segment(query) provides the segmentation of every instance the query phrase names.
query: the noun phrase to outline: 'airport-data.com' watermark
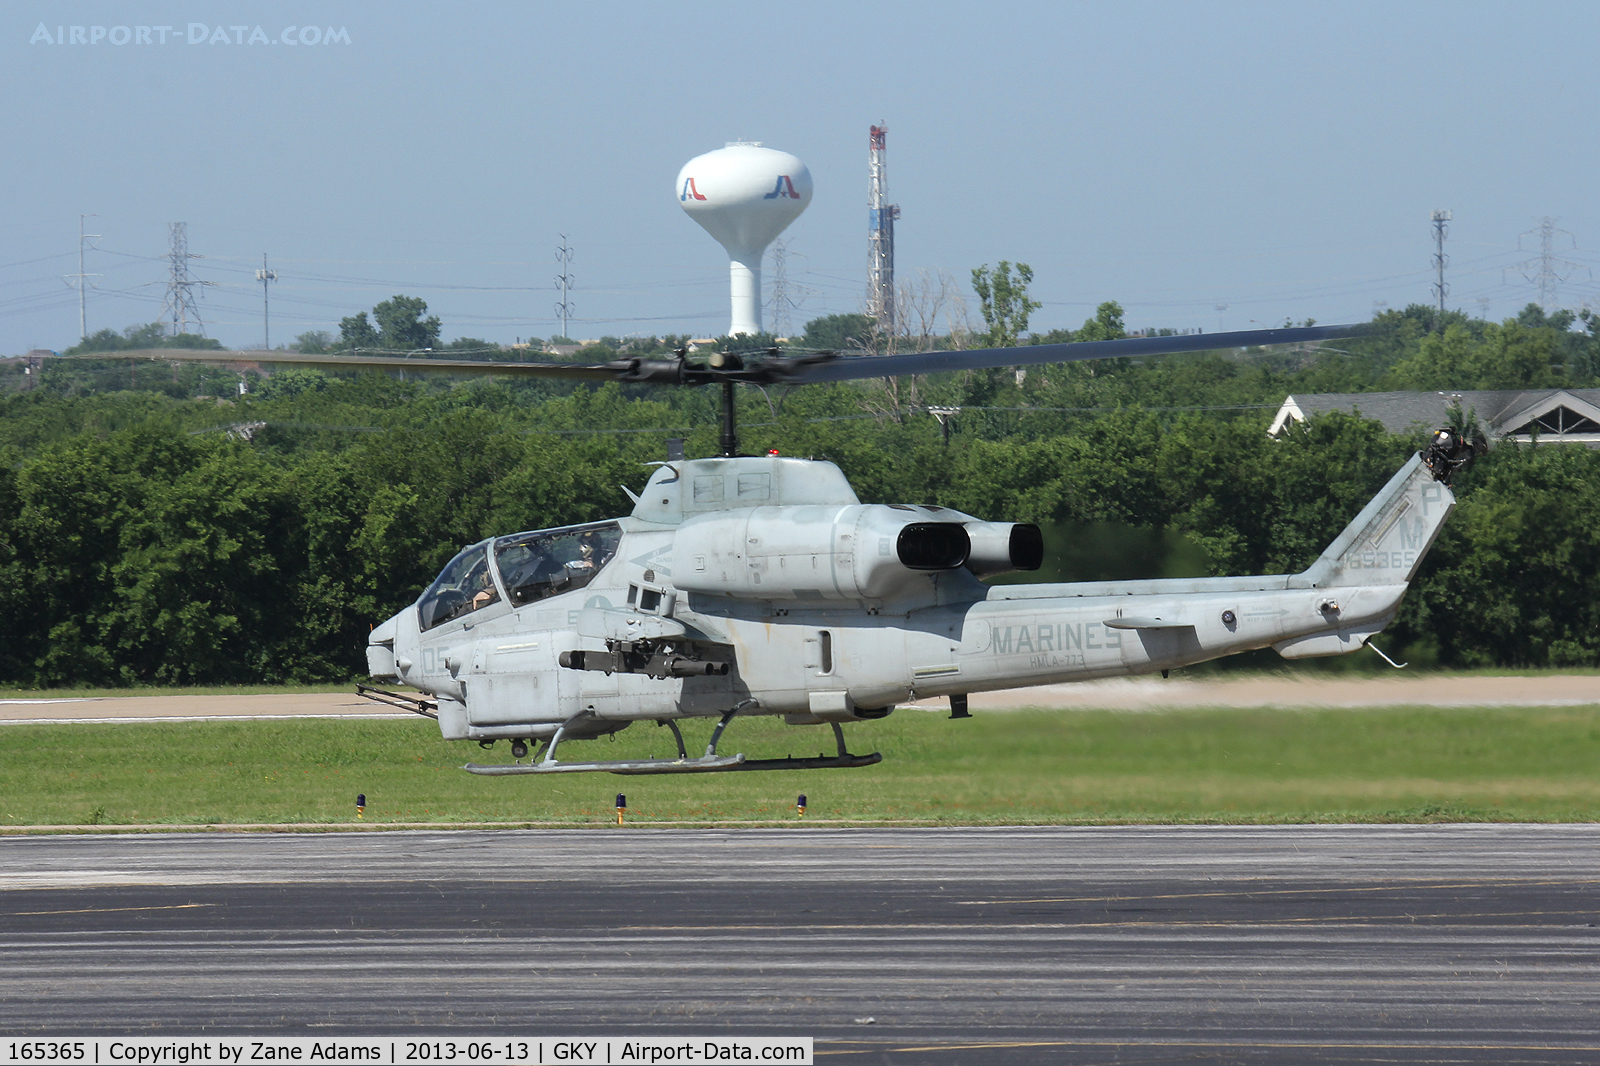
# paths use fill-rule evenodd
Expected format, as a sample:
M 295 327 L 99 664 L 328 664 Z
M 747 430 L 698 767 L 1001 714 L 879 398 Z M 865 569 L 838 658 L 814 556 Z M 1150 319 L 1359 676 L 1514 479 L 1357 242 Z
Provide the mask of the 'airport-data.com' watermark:
M 114 46 L 183 44 L 194 45 L 278 45 L 309 46 L 338 44 L 351 45 L 351 40 L 346 27 L 290 26 L 272 37 L 259 26 L 214 26 L 201 22 L 190 22 L 185 26 L 75 26 L 59 25 L 52 28 L 40 22 L 32 35 L 29 45 L 88 45 L 109 44 Z

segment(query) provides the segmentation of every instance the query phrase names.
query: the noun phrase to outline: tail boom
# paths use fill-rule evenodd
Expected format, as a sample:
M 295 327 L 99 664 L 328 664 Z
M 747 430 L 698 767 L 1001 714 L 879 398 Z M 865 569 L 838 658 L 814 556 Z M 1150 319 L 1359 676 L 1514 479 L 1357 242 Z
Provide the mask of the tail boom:
M 1419 454 L 1402 467 L 1305 572 L 1284 575 L 993 587 L 984 601 L 964 608 L 936 608 L 959 616 L 926 629 L 961 634 L 959 650 L 947 638 L 923 642 L 915 629 L 906 635 L 912 668 L 909 691 L 917 695 L 943 695 L 1156 672 L 1270 646 L 1287 660 L 1355 652 L 1393 620 L 1404 595 L 1456 502 L 1448 486 L 1432 473 Z M 850 693 L 864 707 L 906 698 L 907 688 L 883 685 L 881 691 Z

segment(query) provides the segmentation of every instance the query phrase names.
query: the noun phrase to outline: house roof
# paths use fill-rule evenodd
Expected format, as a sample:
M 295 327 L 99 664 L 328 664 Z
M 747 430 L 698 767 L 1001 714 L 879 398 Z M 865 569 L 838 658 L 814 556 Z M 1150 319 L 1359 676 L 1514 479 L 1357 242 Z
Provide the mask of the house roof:
M 1600 445 L 1600 389 L 1543 389 L 1539 390 L 1478 390 L 1288 395 L 1281 406 L 1268 433 L 1278 435 L 1290 421 L 1303 421 L 1312 415 L 1341 410 L 1377 420 L 1392 433 L 1438 428 L 1448 423 L 1452 407 L 1474 416 L 1491 437 L 1511 436 L 1525 440 L 1535 432 L 1543 439 L 1557 439 Z

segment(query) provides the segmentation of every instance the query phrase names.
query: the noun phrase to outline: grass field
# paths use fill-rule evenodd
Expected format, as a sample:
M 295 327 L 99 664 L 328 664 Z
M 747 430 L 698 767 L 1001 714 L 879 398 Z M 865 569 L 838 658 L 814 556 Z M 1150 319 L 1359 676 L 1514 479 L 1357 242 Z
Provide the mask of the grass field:
M 355 796 L 369 798 L 364 823 L 614 823 L 614 796 L 627 793 L 630 824 L 794 822 L 796 794 L 808 794 L 807 821 L 922 824 L 1213 823 L 1455 821 L 1591 821 L 1600 816 L 1600 705 L 1553 708 L 1290 710 L 1199 709 L 1162 712 L 1008 712 L 949 722 L 943 715 L 904 709 L 885 721 L 846 727 L 852 751 L 882 750 L 885 762 L 862 769 L 647 777 L 590 774 L 490 779 L 462 772 L 462 763 L 510 761 L 507 749 L 443 742 L 431 722 L 398 720 L 0 725 L 0 828 L 26 826 L 290 824 L 322 829 L 356 824 Z M 832 751 L 830 732 L 756 718 L 734 724 L 721 748 L 759 757 Z M 670 734 L 649 725 L 636 725 L 615 738 L 564 746 L 568 760 L 670 755 Z M 704 744 L 711 722 L 686 726 L 691 751 Z

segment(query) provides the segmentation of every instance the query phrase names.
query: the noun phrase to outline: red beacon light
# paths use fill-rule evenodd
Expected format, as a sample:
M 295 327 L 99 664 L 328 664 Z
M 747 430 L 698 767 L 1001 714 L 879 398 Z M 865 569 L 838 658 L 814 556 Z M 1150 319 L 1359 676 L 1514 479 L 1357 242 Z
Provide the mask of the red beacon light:
M 779 456 L 780 452 L 777 448 L 769 448 L 766 453 L 768 457 L 774 457 Z

